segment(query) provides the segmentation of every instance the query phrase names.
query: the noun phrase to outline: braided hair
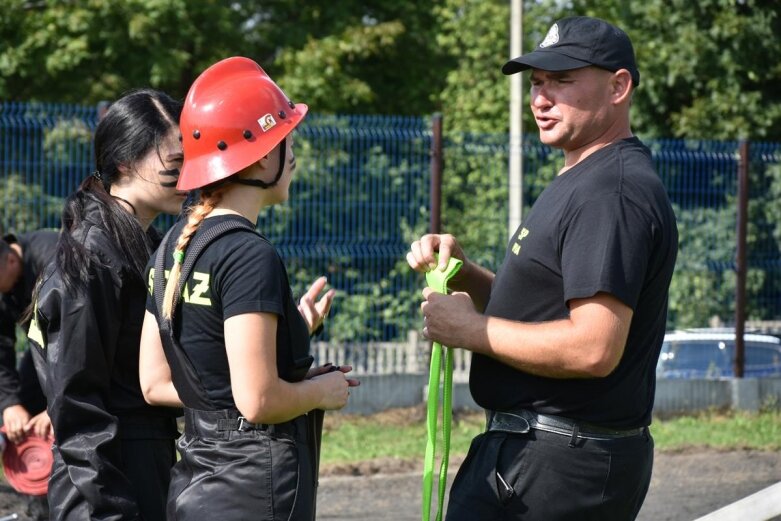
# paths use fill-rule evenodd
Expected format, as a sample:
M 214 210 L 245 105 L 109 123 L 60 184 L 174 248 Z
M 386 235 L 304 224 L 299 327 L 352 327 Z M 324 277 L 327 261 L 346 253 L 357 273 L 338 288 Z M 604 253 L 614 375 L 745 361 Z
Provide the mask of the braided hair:
M 185 253 L 191 239 L 207 216 L 211 213 L 222 198 L 222 190 L 218 188 L 211 191 L 201 191 L 199 203 L 192 207 L 189 212 L 187 221 L 178 238 L 173 252 L 174 262 L 169 274 L 164 295 L 162 312 L 164 318 L 170 320 L 173 314 L 173 303 L 176 290 L 178 286 Z

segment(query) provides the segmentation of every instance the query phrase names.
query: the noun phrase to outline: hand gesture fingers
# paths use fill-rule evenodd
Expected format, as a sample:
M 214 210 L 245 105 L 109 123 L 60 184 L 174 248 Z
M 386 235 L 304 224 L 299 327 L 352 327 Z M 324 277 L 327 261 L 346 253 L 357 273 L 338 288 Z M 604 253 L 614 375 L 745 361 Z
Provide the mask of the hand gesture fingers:
M 46 411 L 43 411 L 31 419 L 25 426 L 25 431 L 28 432 L 32 431 L 37 436 L 44 439 L 50 437 L 52 433 L 52 428 L 51 421 Z
M 451 256 L 464 260 L 464 256 L 454 237 L 448 234 L 427 234 L 411 244 L 410 249 L 406 256 L 406 260 L 413 270 L 421 272 L 426 272 L 436 268 L 443 269 L 446 267 Z M 440 258 L 437 261 L 437 252 Z
M 319 277 L 310 287 L 306 293 L 301 298 L 299 302 L 298 308 L 307 323 L 310 333 L 314 332 L 322 323 L 329 312 L 335 295 L 335 290 L 332 289 L 328 291 L 318 300 L 316 300 L 327 284 L 327 279 L 324 277 Z

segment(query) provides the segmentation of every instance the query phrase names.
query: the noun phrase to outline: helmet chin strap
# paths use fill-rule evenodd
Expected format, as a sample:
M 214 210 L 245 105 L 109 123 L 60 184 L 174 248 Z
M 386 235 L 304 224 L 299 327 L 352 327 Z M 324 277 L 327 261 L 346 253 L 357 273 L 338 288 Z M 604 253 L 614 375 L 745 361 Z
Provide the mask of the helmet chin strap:
M 279 163 L 278 171 L 274 179 L 270 183 L 259 179 L 244 179 L 236 177 L 231 179 L 234 182 L 240 184 L 258 187 L 262 189 L 267 189 L 276 185 L 282 177 L 284 171 L 286 155 L 286 137 L 280 146 Z

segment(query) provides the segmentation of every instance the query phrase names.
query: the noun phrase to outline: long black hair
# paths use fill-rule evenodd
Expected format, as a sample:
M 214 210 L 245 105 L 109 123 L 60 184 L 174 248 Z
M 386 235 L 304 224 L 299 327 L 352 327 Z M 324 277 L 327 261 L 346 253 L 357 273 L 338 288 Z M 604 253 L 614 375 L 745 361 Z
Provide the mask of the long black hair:
M 182 105 L 163 92 L 150 89 L 139 89 L 127 93 L 111 105 L 97 126 L 94 139 L 96 171 L 82 182 L 77 190 L 66 200 L 62 214 L 62 228 L 57 245 L 56 264 L 67 290 L 74 290 L 84 286 L 88 280 L 90 263 L 98 262 L 96 255 L 88 251 L 80 241 L 73 237 L 73 233 L 85 218 L 88 206 L 96 206 L 99 212 L 100 225 L 121 251 L 139 280 L 143 280 L 143 273 L 153 246 L 138 220 L 121 206 L 109 193 L 110 187 L 121 177 L 120 166 L 130 169 L 160 144 L 179 120 Z

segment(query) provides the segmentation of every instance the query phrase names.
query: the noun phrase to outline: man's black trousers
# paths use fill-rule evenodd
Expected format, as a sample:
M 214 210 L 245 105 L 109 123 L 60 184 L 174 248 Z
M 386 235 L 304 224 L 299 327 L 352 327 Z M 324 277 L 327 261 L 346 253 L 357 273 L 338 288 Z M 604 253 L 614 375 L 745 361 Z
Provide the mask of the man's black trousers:
M 447 510 L 446 521 L 614 521 L 630 521 L 636 518 L 649 487 L 653 462 L 653 440 L 647 429 L 642 435 L 609 440 L 576 439 L 573 444 L 570 436 L 536 430 L 525 433 L 486 432 L 476 437 L 453 483 Z

